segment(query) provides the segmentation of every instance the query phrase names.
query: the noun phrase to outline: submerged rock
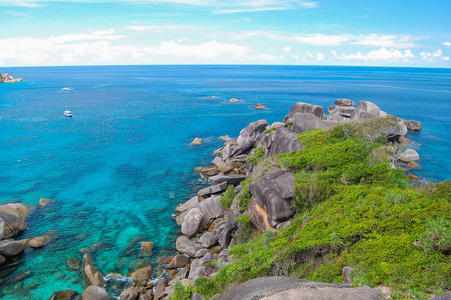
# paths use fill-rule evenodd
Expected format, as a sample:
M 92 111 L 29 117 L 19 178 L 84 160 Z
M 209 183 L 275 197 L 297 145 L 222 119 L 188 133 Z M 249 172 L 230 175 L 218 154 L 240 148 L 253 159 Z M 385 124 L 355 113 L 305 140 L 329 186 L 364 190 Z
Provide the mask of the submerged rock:
M 108 294 L 104 288 L 96 286 L 90 285 L 82 294 L 82 299 L 85 300 L 110 300 L 110 298 Z
M 76 291 L 72 290 L 63 290 L 54 293 L 49 300 L 81 300 L 82 298 L 80 294 Z
M 196 137 L 191 143 L 191 145 L 198 145 L 202 144 L 202 138 L 200 138 Z
M 70 258 L 66 260 L 66 266 L 67 270 L 72 271 L 80 271 L 81 269 L 81 262 L 78 258 L 74 257 L 70 257 Z

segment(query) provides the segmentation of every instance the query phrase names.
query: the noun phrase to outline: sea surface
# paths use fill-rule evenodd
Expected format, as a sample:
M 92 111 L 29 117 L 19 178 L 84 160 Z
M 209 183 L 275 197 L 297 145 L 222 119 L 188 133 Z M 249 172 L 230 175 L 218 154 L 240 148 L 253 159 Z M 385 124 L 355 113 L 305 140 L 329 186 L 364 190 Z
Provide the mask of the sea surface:
M 79 250 L 99 242 L 104 243 L 93 255 L 97 266 L 104 274 L 115 272 L 126 275 L 132 265 L 140 264 L 139 241 L 155 242 L 153 256 L 143 258 L 152 263 L 159 256 L 173 253 L 178 227 L 171 217 L 177 204 L 187 200 L 200 188 L 206 185 L 194 170 L 195 166 L 208 166 L 213 158 L 212 152 L 223 144 L 218 136 L 227 135 L 237 137 L 241 129 L 251 122 L 265 118 L 269 123 L 281 121 L 295 102 L 306 102 L 328 107 L 338 98 L 372 101 L 386 112 L 404 119 L 422 121 L 423 131 L 407 134 L 417 145 L 421 167 L 413 172 L 424 180 L 436 182 L 451 179 L 451 69 L 288 66 L 101 66 L 95 67 L 50 67 L 4 68 L 0 72 L 24 78 L 23 82 L 0 84 L 0 204 L 19 201 L 33 206 L 28 222 L 28 227 L 19 238 L 34 237 L 50 231 L 56 232 L 56 236 L 49 245 L 39 249 L 28 248 L 20 257 L 20 263 L 12 276 L 16 279 L 0 286 L 0 299 L 48 299 L 55 291 L 67 289 L 83 292 L 80 273 L 66 270 L 66 260 L 71 257 L 83 258 Z M 46 208 L 37 205 L 42 197 L 56 200 Z M 197 147 L 189 144 L 196 137 L 204 138 L 203 144 Z M 264 103 L 268 109 L 257 111 L 252 108 L 258 103 Z M 63 116 L 65 110 L 72 110 L 73 118 Z M 239 103 L 231 104 L 228 100 L 233 97 L 240 99 Z M 62 91 L 62 87 L 74 87 L 73 91 Z

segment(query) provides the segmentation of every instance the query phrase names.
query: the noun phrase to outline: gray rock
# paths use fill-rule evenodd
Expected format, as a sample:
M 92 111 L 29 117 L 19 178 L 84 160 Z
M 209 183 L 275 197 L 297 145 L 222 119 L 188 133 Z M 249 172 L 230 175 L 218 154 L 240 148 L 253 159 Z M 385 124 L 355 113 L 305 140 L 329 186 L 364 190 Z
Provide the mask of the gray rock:
M 0 217 L 0 242 L 3 238 L 5 229 L 5 220 L 4 222 L 3 218 Z
M 137 300 L 138 298 L 138 294 L 133 288 L 129 288 L 125 290 L 120 294 L 119 300 Z
M 307 113 L 315 115 L 321 119 L 324 119 L 325 117 L 323 108 L 320 106 L 307 103 L 299 102 L 298 102 L 290 109 L 289 114 L 285 117 L 283 121 L 286 122 L 290 119 L 292 119 L 296 113 Z
M 300 133 L 304 132 L 308 130 L 322 129 L 326 129 L 332 126 L 332 124 L 328 122 L 323 120 L 315 115 L 308 113 L 296 113 L 293 117 L 292 119 L 293 123 L 290 129 L 296 133 Z
M 282 228 L 286 228 L 290 226 L 291 225 L 291 221 L 289 220 L 278 224 L 276 227 L 277 230 L 281 230 Z
M 190 258 L 185 255 L 181 254 L 175 256 L 174 257 L 171 261 L 168 266 L 169 269 L 173 269 L 183 267 L 189 263 L 190 259 Z
M 194 292 L 191 297 L 191 300 L 204 300 L 204 297 L 200 294 Z
M 364 111 L 355 109 L 353 112 L 350 118 L 353 119 L 359 119 L 361 120 L 373 118 L 378 117 L 374 115 Z
M 251 280 L 231 289 L 227 293 L 220 297 L 220 300 L 232 300 L 236 299 L 245 300 L 263 299 L 272 300 L 351 300 L 355 299 L 364 300 L 381 300 L 380 290 L 367 287 L 361 287 L 351 288 L 345 284 L 332 284 L 285 277 L 264 277 Z
M 199 243 L 201 243 L 203 247 L 208 248 L 214 245 L 218 242 L 219 238 L 217 235 L 212 232 L 207 232 L 202 235 L 203 236 L 199 239 Z
M 220 196 L 215 196 L 207 199 L 199 203 L 199 208 L 203 215 L 203 217 L 201 221 L 201 226 L 204 227 L 208 225 L 210 221 L 224 216 L 226 209 L 222 205 L 220 202 Z
M 231 157 L 231 151 L 232 153 L 231 145 L 230 143 L 226 143 L 226 144 L 223 149 L 222 152 L 222 157 L 223 161 L 225 161 Z
M 198 196 L 205 196 L 213 194 L 219 193 L 226 190 L 227 188 L 227 182 L 222 182 L 222 183 L 215 185 L 210 186 L 200 190 L 199 192 L 198 190 Z
M 277 128 L 275 129 L 285 127 L 285 123 L 281 122 L 275 122 L 271 124 L 271 128 Z
M 195 257 L 196 252 L 201 249 L 202 249 L 202 246 L 189 239 L 185 236 L 181 236 L 177 238 L 176 243 L 176 248 L 179 252 L 187 255 L 191 257 Z
M 402 153 L 399 158 L 401 161 L 406 162 L 416 161 L 420 160 L 420 156 L 419 155 L 415 150 L 411 149 L 408 149 Z
M 132 279 L 139 282 L 147 281 L 152 276 L 153 272 L 153 268 L 149 266 L 147 267 L 141 268 L 131 274 Z
M 80 300 L 82 299 L 80 294 L 76 291 L 72 290 L 63 290 L 55 292 L 52 296 L 51 296 L 49 300 Z
M 408 130 L 413 131 L 420 131 L 422 128 L 422 123 L 418 121 L 410 120 L 406 121 L 404 121 L 404 124 L 407 126 Z
M 271 230 L 272 228 L 268 221 L 268 213 L 260 206 L 258 204 L 254 196 L 252 198 L 248 206 L 248 209 L 246 213 L 250 218 L 253 225 L 259 230 L 263 232 L 267 230 Z
M 82 299 L 85 300 L 110 300 L 110 298 L 108 295 L 108 294 L 104 288 L 91 285 L 82 293 Z
M 9 241 L 5 240 L 0 242 L 0 255 L 2 255 L 6 257 L 13 256 L 17 255 L 18 254 L 23 251 L 24 247 L 24 245 L 18 241 Z
M 194 207 L 199 203 L 199 199 L 198 196 L 195 196 L 191 198 L 191 199 L 180 205 L 175 209 L 177 212 L 181 212 L 181 213 L 190 209 Z
M 285 153 L 290 153 L 294 151 L 298 151 L 302 150 L 301 142 L 297 138 L 297 134 L 287 128 L 282 127 L 277 129 L 274 133 L 274 139 L 272 142 L 267 156 L 272 157 L 278 154 Z
M 177 215 L 175 219 L 177 224 L 180 226 L 183 224 L 184 219 L 187 214 L 188 214 L 189 210 L 187 210 L 182 213 L 178 215 Z
M 0 265 L 6 261 L 6 258 L 4 256 L 0 255 Z
M 193 209 L 189 210 L 184 219 L 181 228 L 181 232 L 185 235 L 189 237 L 194 236 L 197 232 L 201 225 L 202 220 L 204 219 L 204 215 L 201 210 L 197 207 L 193 208 Z
M 229 225 L 225 224 L 218 234 L 218 241 L 220 245 L 223 249 L 228 248 L 232 239 L 232 234 L 234 227 L 233 227 Z
M 378 106 L 371 102 L 367 101 L 360 101 L 357 106 L 356 106 L 354 111 L 351 115 L 351 119 L 364 119 L 381 116 L 385 115 L 385 113 L 380 110 Z
M 345 266 L 342 270 L 342 276 L 345 282 L 346 283 L 352 284 L 353 280 L 350 275 L 351 271 L 352 273 L 352 268 L 348 266 Z
M 262 119 L 251 123 L 240 131 L 240 134 L 237 140 L 237 141 L 239 145 L 244 138 L 245 137 L 250 137 L 251 139 L 255 139 L 255 138 L 269 127 L 269 125 L 267 121 Z
M 217 175 L 210 177 L 210 181 L 214 182 L 215 183 L 219 183 L 226 182 L 228 186 L 229 185 L 233 185 L 235 186 L 237 185 L 246 178 L 246 176 L 241 174 L 235 174 L 231 175 Z
M 442 295 L 431 298 L 426 299 L 428 300 L 451 300 L 451 293 L 447 293 L 447 294 Z
M 291 207 L 291 201 L 294 189 L 294 176 L 290 173 L 282 174 L 284 172 L 280 171 L 267 174 L 260 179 L 250 184 L 249 189 L 252 195 L 256 200 L 259 206 L 263 208 L 268 214 L 268 215 L 273 221 L 280 222 L 286 221 L 294 215 L 294 211 Z M 281 195 L 287 195 L 291 197 L 284 197 Z
M 160 279 L 159 279 L 156 285 L 155 292 L 154 300 L 155 299 L 159 299 L 159 296 L 163 293 L 165 289 L 168 285 L 168 280 L 166 278 L 162 278 Z
M 196 258 L 200 258 L 204 256 L 204 255 L 208 253 L 208 250 L 206 249 L 200 249 L 200 250 L 196 252 L 195 256 Z
M 29 209 L 27 205 L 19 203 L 9 203 L 11 204 L 0 205 L 0 218 L 5 222 L 3 232 L 3 239 L 6 239 L 12 237 L 25 230 L 27 225 L 26 219 Z
M 239 140 L 238 145 L 232 150 L 231 157 L 238 156 L 236 155 L 246 154 L 254 147 L 257 141 L 256 139 L 248 137 L 245 136 L 240 139 Z
M 341 98 L 342 99 L 338 99 L 335 101 L 335 105 L 340 106 L 351 106 L 351 107 L 355 106 L 355 102 L 349 99 L 345 99 Z

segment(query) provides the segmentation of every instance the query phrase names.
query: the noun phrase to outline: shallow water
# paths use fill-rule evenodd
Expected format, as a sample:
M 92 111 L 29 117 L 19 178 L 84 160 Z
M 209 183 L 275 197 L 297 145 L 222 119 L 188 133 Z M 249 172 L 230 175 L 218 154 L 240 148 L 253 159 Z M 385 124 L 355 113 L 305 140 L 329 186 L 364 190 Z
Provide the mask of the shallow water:
M 129 245 L 134 240 L 149 240 L 155 242 L 154 255 L 146 259 L 151 262 L 159 256 L 168 254 L 174 243 L 178 228 L 171 218 L 175 205 L 188 199 L 196 189 L 205 185 L 193 170 L 197 166 L 207 166 L 213 158 L 212 152 L 223 143 L 218 137 L 226 134 L 236 137 L 245 125 L 259 119 L 267 119 L 270 123 L 282 120 L 294 103 L 300 101 L 321 105 L 326 108 L 338 98 L 373 101 L 384 111 L 406 119 L 414 119 L 423 122 L 423 130 L 418 133 L 409 133 L 409 137 L 420 144 L 421 168 L 414 173 L 430 181 L 451 180 L 451 118 L 449 114 L 451 103 L 451 69 L 431 69 L 329 67 L 243 66 L 112 66 L 108 67 L 76 67 L 8 68 L 0 70 L 26 79 L 22 82 L 0 85 L 0 166 L 0 203 L 19 202 L 36 205 L 41 197 L 57 200 L 46 208 L 36 206 L 28 221 L 28 228 L 20 238 L 36 236 L 52 230 L 57 230 L 57 237 L 46 247 L 39 249 L 27 249 L 20 259 L 21 263 L 13 275 L 31 273 L 15 284 L 4 284 L 1 289 L 4 299 L 48 299 L 56 290 L 71 289 L 83 292 L 80 273 L 66 271 L 65 262 L 69 257 L 83 258 L 79 250 L 99 242 L 108 244 L 93 255 L 96 263 L 103 273 L 116 272 L 126 275 L 129 271 L 129 266 L 139 258 L 139 242 Z M 194 137 L 205 138 L 201 146 L 189 146 Z M 267 110 L 257 111 L 252 108 L 257 103 L 265 103 Z M 233 96 L 242 101 L 233 105 L 227 102 Z M 73 118 L 63 117 L 64 110 L 72 110 Z M 60 91 L 65 86 L 75 87 L 73 91 Z

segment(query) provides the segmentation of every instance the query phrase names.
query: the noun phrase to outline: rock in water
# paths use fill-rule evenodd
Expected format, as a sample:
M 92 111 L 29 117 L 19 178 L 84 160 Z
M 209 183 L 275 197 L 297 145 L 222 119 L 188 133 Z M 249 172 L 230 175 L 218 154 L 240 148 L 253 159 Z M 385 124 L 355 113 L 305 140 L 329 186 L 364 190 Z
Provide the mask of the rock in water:
M 191 143 L 191 145 L 200 145 L 202 142 L 202 138 L 200 138 L 196 137 Z
M 409 162 L 416 161 L 420 160 L 420 156 L 419 155 L 415 150 L 411 149 L 408 149 L 400 155 L 399 159 L 404 162 Z
M 14 256 L 20 253 L 24 249 L 24 245 L 21 242 L 17 241 L 6 241 L 6 240 L 0 242 L 0 255 L 2 255 L 6 257 L 10 256 Z
M 39 236 L 31 239 L 28 243 L 29 246 L 33 248 L 40 248 L 46 245 L 50 242 L 51 238 L 50 235 L 46 234 L 45 235 Z
M 110 300 L 110 298 L 108 294 L 104 288 L 91 285 L 82 293 L 82 299 L 85 300 Z
M 416 162 L 412 161 L 408 163 L 407 167 L 410 169 L 416 169 L 420 167 L 420 165 Z
M 5 223 L 4 228 L 4 234 L 3 239 L 9 238 L 14 236 L 26 229 L 27 224 L 26 221 L 26 217 L 29 211 L 29 209 L 27 205 L 19 203 L 12 203 L 10 204 L 0 205 L 0 218 L 4 220 Z
M 73 290 L 63 290 L 54 293 L 49 300 L 80 300 L 82 299 L 80 294 L 77 292 Z
M 267 107 L 263 104 L 259 103 L 255 105 L 254 109 L 259 110 L 265 109 Z
M 75 257 L 70 257 L 66 262 L 66 266 L 67 270 L 72 271 L 80 271 L 81 269 L 81 264 L 80 260 Z
M 153 247 L 154 247 L 154 243 L 150 241 L 143 241 L 145 242 L 141 242 L 141 256 L 151 256 Z
M 228 101 L 231 103 L 237 103 L 241 101 L 235 98 L 232 98 Z
M 143 268 L 138 270 L 133 273 L 132 273 L 131 277 L 136 281 L 143 282 L 141 281 L 146 281 L 152 276 L 153 272 L 153 271 L 152 267 L 145 267 Z
M 413 131 L 420 131 L 422 128 L 422 123 L 418 121 L 410 120 L 406 121 L 404 121 L 404 124 L 407 126 L 408 130 Z

